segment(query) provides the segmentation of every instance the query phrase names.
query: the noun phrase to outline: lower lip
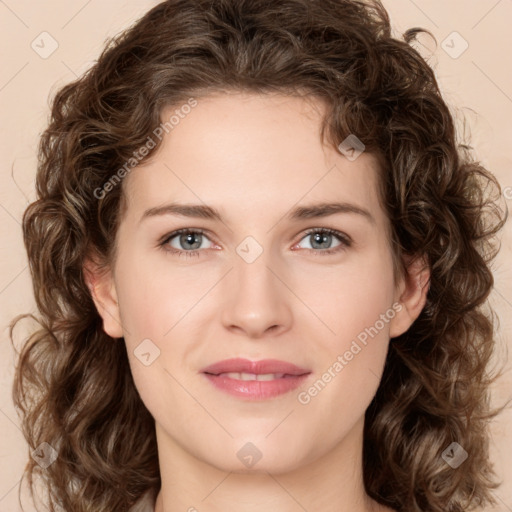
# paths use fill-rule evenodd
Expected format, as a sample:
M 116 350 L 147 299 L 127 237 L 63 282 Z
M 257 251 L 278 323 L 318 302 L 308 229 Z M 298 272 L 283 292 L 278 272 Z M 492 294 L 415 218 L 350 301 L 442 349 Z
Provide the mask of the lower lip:
M 219 389 L 227 393 L 237 397 L 252 399 L 269 399 L 281 395 L 297 388 L 302 384 L 309 374 L 297 376 L 289 376 L 268 381 L 247 381 L 203 373 L 213 385 Z

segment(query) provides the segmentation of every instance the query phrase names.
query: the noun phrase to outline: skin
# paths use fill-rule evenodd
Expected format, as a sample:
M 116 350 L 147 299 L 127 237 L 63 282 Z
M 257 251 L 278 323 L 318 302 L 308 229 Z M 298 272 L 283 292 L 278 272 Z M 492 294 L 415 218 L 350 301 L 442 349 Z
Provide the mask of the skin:
M 378 388 L 390 339 L 406 331 L 419 314 L 426 301 L 428 275 L 419 258 L 407 259 L 408 273 L 394 286 L 388 220 L 377 198 L 377 160 L 366 152 L 353 161 L 320 140 L 321 102 L 283 95 L 219 94 L 199 99 L 196 107 L 172 129 L 151 159 L 135 168 L 122 183 L 128 205 L 117 234 L 118 254 L 114 266 L 102 274 L 87 264 L 88 281 L 106 332 L 114 338 L 124 337 L 136 388 L 155 420 L 162 484 L 155 508 L 156 512 L 232 510 L 290 512 L 309 510 L 364 512 L 389 510 L 366 496 L 362 478 L 362 453 L 364 414 Z M 212 386 L 200 372 L 205 366 L 234 356 L 255 360 L 273 358 L 291 362 L 312 372 L 300 388 L 270 400 L 250 401 L 228 395 Z M 364 330 L 399 303 L 401 308 L 307 405 L 298 402 L 298 393 L 311 387 Z M 184 257 L 158 249 L 158 240 L 180 228 L 204 228 L 199 256 Z M 339 213 L 319 218 L 288 220 L 286 216 L 294 207 L 341 200 L 368 210 L 374 221 L 355 213 Z M 168 214 L 139 221 L 145 210 L 172 202 L 207 204 L 220 210 L 224 221 Z M 330 256 L 305 231 L 310 228 L 332 228 L 345 234 L 353 242 Z M 149 338 L 161 350 L 159 358 L 146 367 L 133 353 L 142 340 Z M 246 262 L 235 250 L 247 236 L 252 236 L 264 251 L 253 263 Z M 261 459 L 248 469 L 236 455 L 248 441 L 261 451 Z M 178 235 L 166 244 L 172 249 L 192 250 Z M 343 243 L 327 234 L 327 250 Z M 174 109 L 161 113 L 166 120 Z

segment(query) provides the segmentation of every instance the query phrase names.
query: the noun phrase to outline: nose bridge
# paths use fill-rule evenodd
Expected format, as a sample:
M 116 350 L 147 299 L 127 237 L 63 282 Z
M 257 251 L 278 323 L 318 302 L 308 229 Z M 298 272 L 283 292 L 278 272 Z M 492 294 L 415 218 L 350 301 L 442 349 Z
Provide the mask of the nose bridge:
M 234 268 L 230 278 L 225 285 L 231 288 L 225 291 L 230 298 L 225 304 L 223 319 L 225 326 L 232 329 L 237 327 L 253 337 L 259 336 L 272 327 L 274 331 L 278 325 L 282 330 L 291 322 L 291 311 L 285 286 L 277 276 L 280 272 L 272 267 L 279 267 L 276 261 L 271 261 L 271 250 L 266 250 L 254 239 L 247 237 L 236 249 L 237 254 L 234 259 Z
M 270 282 L 276 279 L 274 275 L 270 270 L 272 263 L 269 256 L 269 251 L 265 251 L 253 261 L 248 261 L 238 255 L 235 259 L 234 277 L 236 282 L 237 293 L 239 293 L 243 296 L 252 290 L 249 296 L 255 297 L 260 295 L 270 293 L 275 294 L 276 283 Z

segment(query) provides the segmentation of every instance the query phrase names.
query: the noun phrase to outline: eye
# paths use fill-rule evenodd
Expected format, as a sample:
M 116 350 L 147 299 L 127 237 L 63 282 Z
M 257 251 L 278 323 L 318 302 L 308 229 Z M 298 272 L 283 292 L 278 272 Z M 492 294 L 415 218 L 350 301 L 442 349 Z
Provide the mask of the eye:
M 204 239 L 208 240 L 203 230 L 185 228 L 173 232 L 168 235 L 159 243 L 159 247 L 166 252 L 172 253 L 187 257 L 194 256 L 199 256 L 200 249 L 206 249 L 203 245 Z
M 305 237 L 301 240 L 306 240 L 310 239 L 312 241 L 310 245 L 310 250 L 319 255 L 328 255 L 340 252 L 351 246 L 351 239 L 346 235 L 336 230 L 325 228 L 314 228 L 307 231 Z M 333 238 L 338 239 L 339 244 L 333 247 L 335 248 L 327 247 L 332 245 Z M 319 249 L 321 250 L 314 250 Z

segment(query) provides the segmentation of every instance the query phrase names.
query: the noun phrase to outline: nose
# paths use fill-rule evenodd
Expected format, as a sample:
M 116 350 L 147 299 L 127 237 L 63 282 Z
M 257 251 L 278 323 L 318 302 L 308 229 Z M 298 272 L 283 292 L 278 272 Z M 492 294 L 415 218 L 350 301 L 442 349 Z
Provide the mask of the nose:
M 292 311 L 290 302 L 293 298 L 293 293 L 286 287 L 286 270 L 267 260 L 267 253 L 263 252 L 255 261 L 249 263 L 242 258 L 235 258 L 234 269 L 224 281 L 223 296 L 228 298 L 223 304 L 222 321 L 225 328 L 243 335 L 248 338 L 257 339 L 270 335 L 275 336 L 289 330 L 292 324 Z

